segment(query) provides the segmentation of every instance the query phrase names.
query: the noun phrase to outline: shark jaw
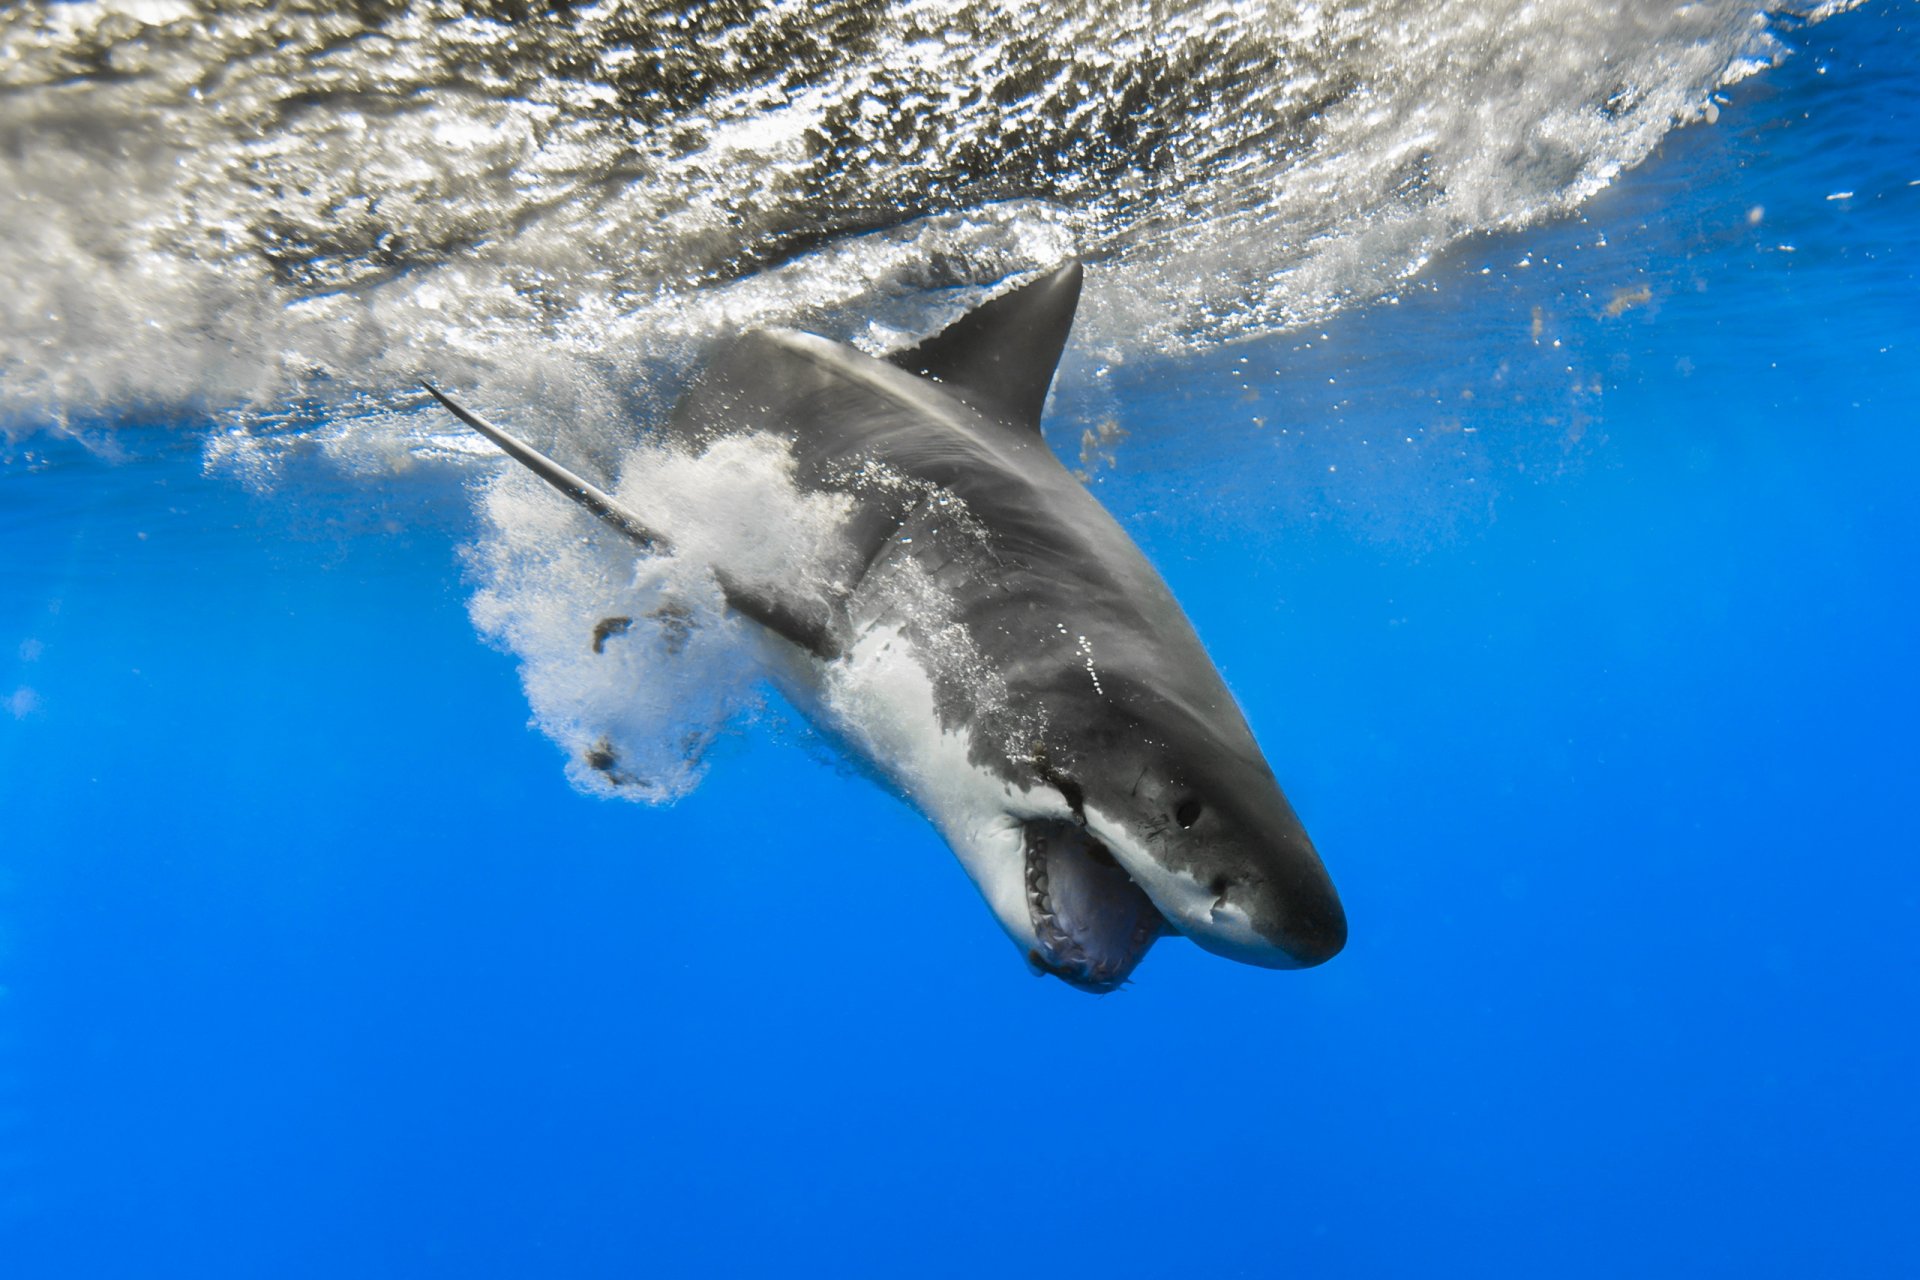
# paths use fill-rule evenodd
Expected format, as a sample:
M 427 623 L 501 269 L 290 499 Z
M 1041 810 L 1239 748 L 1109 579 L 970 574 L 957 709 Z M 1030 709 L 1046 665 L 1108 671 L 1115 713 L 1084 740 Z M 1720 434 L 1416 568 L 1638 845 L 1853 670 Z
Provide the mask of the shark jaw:
M 1120 987 L 1167 926 L 1164 917 L 1100 842 L 1078 824 L 1059 820 L 1034 820 L 1022 825 L 1024 883 L 1028 918 L 1034 944 L 1026 955 L 1030 965 L 1079 989 L 1100 995 Z

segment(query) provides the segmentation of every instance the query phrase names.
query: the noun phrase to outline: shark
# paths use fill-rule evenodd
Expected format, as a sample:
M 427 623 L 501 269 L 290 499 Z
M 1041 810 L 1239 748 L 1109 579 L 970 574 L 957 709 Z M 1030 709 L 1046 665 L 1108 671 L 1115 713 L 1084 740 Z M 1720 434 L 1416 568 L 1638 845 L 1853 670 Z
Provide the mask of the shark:
M 1232 960 L 1279 970 L 1319 965 L 1344 948 L 1348 920 L 1325 865 L 1276 779 L 1241 710 L 1166 583 L 1126 532 L 1045 443 L 1040 422 L 1083 290 L 1084 266 L 1075 259 L 991 299 L 919 344 L 879 357 L 810 333 L 772 327 L 729 338 L 659 428 L 676 446 L 700 450 L 745 434 L 770 436 L 789 452 L 795 488 L 838 501 L 830 564 L 811 563 L 770 579 L 718 562 L 707 566 L 726 606 L 757 638 L 771 679 L 805 715 L 933 823 L 1032 970 L 1102 995 L 1123 986 L 1157 939 L 1177 934 Z M 633 497 L 621 500 L 424 382 L 438 403 L 648 556 L 675 552 L 674 543 Z M 595 651 L 631 621 L 604 618 L 592 631 Z

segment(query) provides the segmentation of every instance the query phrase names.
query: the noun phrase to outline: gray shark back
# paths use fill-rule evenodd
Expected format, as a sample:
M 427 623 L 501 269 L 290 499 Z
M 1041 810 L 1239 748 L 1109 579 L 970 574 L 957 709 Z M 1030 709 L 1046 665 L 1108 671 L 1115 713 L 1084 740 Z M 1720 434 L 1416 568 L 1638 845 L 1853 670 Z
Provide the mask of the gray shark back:
M 911 556 L 942 589 L 1016 697 L 1039 701 L 1067 738 L 1074 733 L 1072 710 L 1090 695 L 1152 700 L 1224 731 L 1247 761 L 1261 760 L 1252 734 L 1174 596 L 1125 532 L 1050 451 L 1039 431 L 1037 411 L 1060 350 L 1051 313 L 1077 296 L 1078 264 L 1030 286 L 1048 306 L 1039 321 L 1045 363 L 1000 361 L 978 353 L 1006 330 L 979 325 L 977 311 L 954 327 L 968 343 L 951 343 L 952 329 L 904 355 L 909 366 L 937 358 L 948 375 L 998 380 L 987 384 L 936 381 L 813 335 L 777 330 L 748 333 L 716 358 L 673 415 L 670 432 L 694 443 L 744 431 L 763 431 L 789 442 L 803 488 L 854 495 L 844 573 L 848 591 L 877 569 Z M 997 324 L 1019 324 L 1004 307 Z

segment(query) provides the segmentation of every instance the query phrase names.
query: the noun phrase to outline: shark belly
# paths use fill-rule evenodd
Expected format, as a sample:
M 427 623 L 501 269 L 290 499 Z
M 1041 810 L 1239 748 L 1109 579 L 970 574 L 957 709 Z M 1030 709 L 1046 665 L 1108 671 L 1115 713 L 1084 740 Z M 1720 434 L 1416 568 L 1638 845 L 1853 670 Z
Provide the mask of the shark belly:
M 1070 816 L 1057 791 L 1024 785 L 1007 763 L 1004 717 L 993 713 L 1006 696 L 983 675 L 971 681 L 956 679 L 955 666 L 965 666 L 966 635 L 954 625 L 929 627 L 925 613 L 913 618 L 870 599 L 897 597 L 897 563 L 871 577 L 855 602 L 854 623 L 839 655 L 828 660 L 769 636 L 764 667 L 781 694 L 814 725 L 929 821 L 946 843 L 1015 944 L 1026 951 L 1036 946 L 1026 888 L 1027 829 L 1034 820 L 1066 820 Z M 922 581 L 913 592 L 921 609 L 936 610 Z

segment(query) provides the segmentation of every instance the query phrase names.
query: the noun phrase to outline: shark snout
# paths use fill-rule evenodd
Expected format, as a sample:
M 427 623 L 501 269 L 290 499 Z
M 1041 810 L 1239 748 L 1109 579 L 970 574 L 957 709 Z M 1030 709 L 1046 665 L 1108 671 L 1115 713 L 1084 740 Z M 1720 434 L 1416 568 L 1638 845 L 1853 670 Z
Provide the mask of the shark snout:
M 1279 968 L 1305 968 L 1323 964 L 1346 946 L 1348 927 L 1344 908 L 1317 855 L 1304 837 L 1286 846 L 1285 856 L 1256 872 L 1225 885 L 1210 914 L 1217 918 L 1226 916 L 1271 948 L 1271 954 L 1253 962 Z
M 1166 900 L 1160 904 L 1175 928 L 1205 949 L 1241 962 L 1278 970 L 1314 967 L 1336 956 L 1346 944 L 1348 928 L 1344 908 L 1316 856 L 1278 867 L 1221 869 L 1206 878 L 1156 877 Z
M 1194 905 L 1177 916 L 1175 926 L 1203 948 L 1241 962 L 1274 969 L 1308 968 L 1324 963 L 1344 948 L 1348 924 L 1338 898 L 1331 893 L 1290 894 L 1258 880 L 1234 881 L 1218 877 L 1207 886 L 1208 901 Z
M 1345 946 L 1348 930 L 1344 908 L 1330 888 L 1324 894 L 1308 896 L 1306 900 L 1292 903 L 1282 914 L 1281 923 L 1275 931 L 1277 944 L 1294 962 L 1294 967 L 1306 968 L 1321 964 L 1337 955 Z

